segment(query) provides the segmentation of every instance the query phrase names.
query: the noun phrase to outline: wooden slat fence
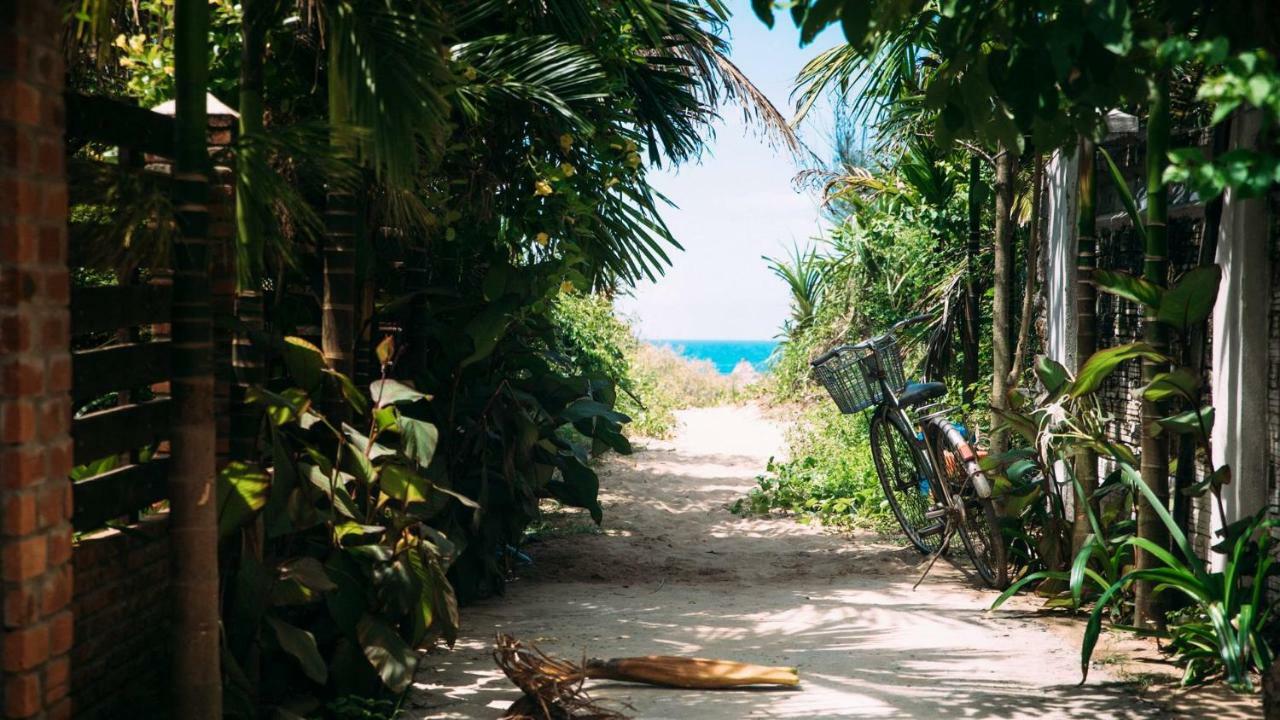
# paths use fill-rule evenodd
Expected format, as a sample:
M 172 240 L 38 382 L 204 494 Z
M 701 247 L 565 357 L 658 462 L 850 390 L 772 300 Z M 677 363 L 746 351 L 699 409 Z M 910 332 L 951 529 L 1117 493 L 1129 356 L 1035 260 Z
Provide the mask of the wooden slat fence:
M 171 315 L 171 290 L 165 269 L 118 271 L 114 268 L 94 267 L 98 277 L 116 272 L 118 284 L 78 286 L 71 292 L 72 395 L 77 411 L 72 423 L 74 465 L 80 466 L 73 487 L 73 523 L 78 532 L 96 529 L 115 519 L 132 519 L 165 498 L 169 462 L 167 452 L 173 408 L 168 394 L 171 344 L 166 334 Z M 156 167 L 164 167 L 172 150 L 174 131 L 172 118 L 106 98 L 70 94 L 67 98 L 67 134 L 71 145 L 91 143 L 119 148 L 116 161 L 134 171 L 154 174 L 157 180 L 168 180 Z

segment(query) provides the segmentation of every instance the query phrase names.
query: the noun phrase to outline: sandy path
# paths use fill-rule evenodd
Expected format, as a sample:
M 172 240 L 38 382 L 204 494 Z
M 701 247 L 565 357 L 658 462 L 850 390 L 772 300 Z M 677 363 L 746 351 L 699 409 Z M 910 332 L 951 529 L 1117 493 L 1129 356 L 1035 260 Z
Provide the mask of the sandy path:
M 986 614 L 992 595 L 978 591 L 962 573 L 941 562 L 916 592 L 918 554 L 865 536 L 839 536 L 786 519 L 741 519 L 724 508 L 749 488 L 771 454 L 780 453 L 784 430 L 752 408 L 686 410 L 675 442 L 651 442 L 631 456 L 609 461 L 602 470 L 605 533 L 569 533 L 529 546 L 536 565 L 502 597 L 463 609 L 464 634 L 454 651 L 432 653 L 419 675 L 410 718 L 495 718 L 519 695 L 493 664 L 487 650 L 495 631 L 509 632 L 564 657 L 685 654 L 799 667 L 803 687 L 795 691 L 683 691 L 610 683 L 592 685 L 595 698 L 631 705 L 633 718 L 1149 718 L 1169 715 L 1135 698 L 1103 668 L 1093 670 L 1088 684 L 1079 688 L 1078 646 L 1061 633 L 1016 611 Z

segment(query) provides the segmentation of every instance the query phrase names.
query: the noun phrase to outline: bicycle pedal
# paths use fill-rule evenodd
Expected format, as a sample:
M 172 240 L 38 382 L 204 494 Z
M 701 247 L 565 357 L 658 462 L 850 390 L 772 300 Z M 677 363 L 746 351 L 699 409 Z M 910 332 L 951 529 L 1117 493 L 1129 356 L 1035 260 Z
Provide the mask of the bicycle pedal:
M 937 523 L 935 522 L 927 527 L 917 530 L 917 534 L 922 537 L 929 537 L 942 534 L 945 529 L 945 525 L 942 523 Z

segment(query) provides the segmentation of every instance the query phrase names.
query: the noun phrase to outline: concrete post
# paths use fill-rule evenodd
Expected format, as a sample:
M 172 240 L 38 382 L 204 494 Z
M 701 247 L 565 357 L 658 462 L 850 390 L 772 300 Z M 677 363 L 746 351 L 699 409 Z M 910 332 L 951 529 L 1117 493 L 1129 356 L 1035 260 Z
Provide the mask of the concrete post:
M 1256 513 L 1267 501 L 1267 407 L 1269 311 L 1270 302 L 1269 217 L 1266 198 L 1243 199 L 1228 189 L 1225 199 L 1216 261 L 1222 269 L 1222 282 L 1212 316 L 1212 369 L 1211 390 L 1216 419 L 1211 433 L 1214 465 L 1230 465 L 1233 481 L 1222 489 L 1227 523 Z M 1254 147 L 1262 119 L 1255 110 L 1238 114 L 1233 122 L 1230 148 Z M 1224 521 L 1214 513 L 1211 526 L 1215 536 Z M 1215 568 L 1220 568 L 1223 558 L 1215 554 L 1211 559 Z

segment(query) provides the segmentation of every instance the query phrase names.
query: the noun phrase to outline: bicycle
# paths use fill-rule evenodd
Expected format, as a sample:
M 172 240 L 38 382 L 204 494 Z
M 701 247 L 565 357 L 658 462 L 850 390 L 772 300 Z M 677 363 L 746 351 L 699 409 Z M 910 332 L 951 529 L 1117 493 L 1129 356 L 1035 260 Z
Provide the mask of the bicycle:
M 947 419 L 952 410 L 935 402 L 948 394 L 945 383 L 932 381 L 907 383 L 903 372 L 901 354 L 896 335 L 903 328 L 930 318 L 926 314 L 897 322 L 885 333 L 854 344 L 835 347 L 810 362 L 816 376 L 844 415 L 874 408 L 868 431 L 877 473 L 889 505 L 908 539 L 923 555 L 943 552 L 952 534 L 958 534 L 981 579 L 994 589 L 1008 586 L 1007 552 L 989 481 L 978 465 L 978 457 L 962 425 Z

